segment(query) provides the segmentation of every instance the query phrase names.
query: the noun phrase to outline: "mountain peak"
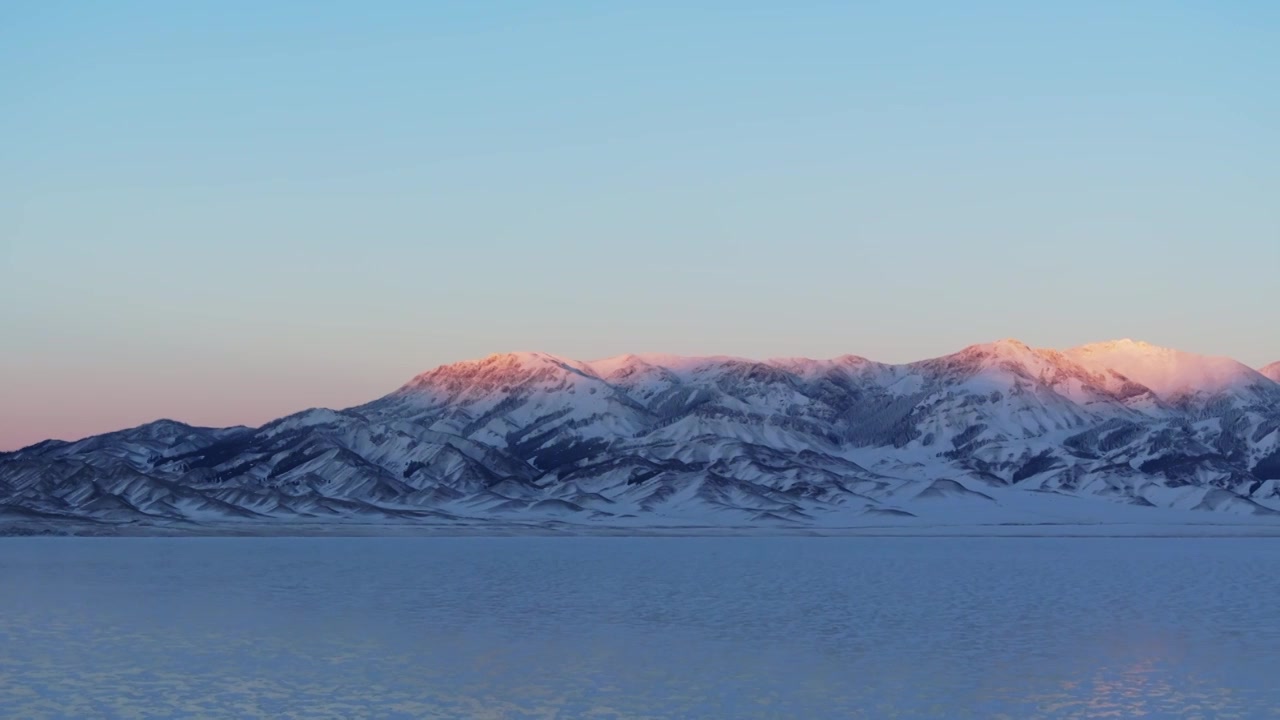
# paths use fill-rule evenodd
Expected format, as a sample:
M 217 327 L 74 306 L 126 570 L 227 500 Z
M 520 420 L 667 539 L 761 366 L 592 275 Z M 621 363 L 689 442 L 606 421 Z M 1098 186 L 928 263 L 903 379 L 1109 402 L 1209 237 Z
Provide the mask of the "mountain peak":
M 960 363 L 966 366 L 985 367 L 995 365 L 1005 365 L 1009 364 L 1024 365 L 1029 363 L 1038 364 L 1044 360 L 1043 353 L 1016 339 L 1008 338 L 990 342 L 970 345 L 951 355 L 922 362 L 931 363 L 939 361 Z
M 801 357 L 777 357 L 766 360 L 764 364 L 803 376 L 828 371 L 835 368 L 845 368 L 845 369 L 876 365 L 873 361 L 857 355 L 845 354 L 827 359 L 813 359 Z
M 602 378 L 614 377 L 620 374 L 629 376 L 642 372 L 665 374 L 682 377 L 694 372 L 714 366 L 741 363 L 753 364 L 754 361 L 728 356 L 685 356 L 655 353 L 631 353 L 587 362 L 582 365 Z
M 536 370 L 551 367 L 566 369 L 573 368 L 577 363 L 571 360 L 547 353 L 534 351 L 516 351 L 512 352 L 494 353 L 479 359 L 462 361 L 440 367 L 430 372 L 452 369 L 467 371 L 474 369 L 491 370 L 511 370 L 515 369 Z
M 1022 350 L 1027 350 L 1031 349 L 1029 345 L 1019 339 L 1013 338 L 1003 338 L 987 344 L 998 347 Z
M 1015 338 L 1005 338 L 995 341 L 970 345 L 961 350 L 959 354 L 980 354 L 1005 356 L 1010 355 L 1019 355 L 1036 351 L 1025 343 Z
M 1116 339 L 1091 343 L 1076 347 L 1072 351 L 1079 350 L 1093 352 L 1107 352 L 1152 353 L 1171 353 L 1176 351 L 1141 340 L 1136 340 L 1129 338 Z
M 1259 373 L 1230 358 L 1197 354 L 1158 346 L 1128 338 L 1083 345 L 1066 351 L 1067 356 L 1093 371 L 1117 373 L 1152 390 L 1158 396 L 1167 399 L 1197 394 L 1214 394 L 1250 385 L 1260 379 Z
M 551 354 L 537 351 L 511 351 L 513 352 L 493 353 L 484 358 L 479 362 L 496 362 L 524 366 L 538 366 L 546 363 L 565 364 L 567 360 Z
M 1266 377 L 1280 384 L 1280 361 L 1276 361 L 1259 369 L 1259 372 Z
M 1008 356 L 1015 356 L 1028 354 L 1028 352 L 1036 352 L 1033 347 L 1022 341 L 1009 337 L 993 342 L 986 342 L 968 346 L 965 350 L 984 352 L 995 355 Z
M 399 392 L 433 389 L 444 389 L 451 393 L 495 390 L 532 379 L 570 374 L 585 375 L 578 363 L 543 352 L 520 351 L 492 354 L 480 359 L 462 361 L 441 366 L 416 376 L 401 388 Z

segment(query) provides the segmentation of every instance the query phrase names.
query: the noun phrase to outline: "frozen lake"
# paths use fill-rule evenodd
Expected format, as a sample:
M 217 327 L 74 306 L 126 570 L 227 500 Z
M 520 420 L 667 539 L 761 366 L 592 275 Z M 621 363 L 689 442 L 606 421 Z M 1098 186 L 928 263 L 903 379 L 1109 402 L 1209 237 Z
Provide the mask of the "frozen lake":
M 544 538 L 9 538 L 0 540 L 0 717 L 595 718 L 1091 717 L 1280 718 L 1280 539 L 1260 538 Z

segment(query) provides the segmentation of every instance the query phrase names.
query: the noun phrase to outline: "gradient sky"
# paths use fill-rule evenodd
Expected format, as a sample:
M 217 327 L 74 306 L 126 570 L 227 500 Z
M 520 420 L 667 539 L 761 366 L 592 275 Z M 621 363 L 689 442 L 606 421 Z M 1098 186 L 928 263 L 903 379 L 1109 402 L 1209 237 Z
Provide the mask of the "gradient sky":
M 9 2 L 0 14 L 0 449 L 51 437 L 72 438 L 167 417 L 200 424 L 258 423 L 301 408 L 363 403 L 437 364 L 508 350 L 536 349 L 586 359 L 628 352 L 826 357 L 850 352 L 886 361 L 908 361 L 1007 336 L 1054 348 L 1124 336 L 1262 365 L 1280 357 L 1280 3 L 1213 1 L 675 3 L 465 2 Z

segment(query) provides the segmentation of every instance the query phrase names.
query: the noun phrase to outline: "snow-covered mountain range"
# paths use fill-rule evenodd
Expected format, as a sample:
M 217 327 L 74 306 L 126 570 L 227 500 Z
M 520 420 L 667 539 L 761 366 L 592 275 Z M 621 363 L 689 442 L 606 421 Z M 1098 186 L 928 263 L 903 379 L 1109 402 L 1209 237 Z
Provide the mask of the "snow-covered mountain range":
M 343 410 L 311 409 L 253 428 L 204 429 L 166 420 L 74 442 L 48 441 L 0 456 L 0 525 L 25 526 L 65 522 L 100 525 L 256 522 L 472 524 L 481 521 L 610 526 L 856 526 L 907 523 L 1197 522 L 1204 518 L 1280 523 L 1280 362 L 1257 371 L 1228 358 L 1201 356 L 1122 339 L 1057 352 L 1005 339 L 910 364 L 888 365 L 850 355 L 827 360 L 630 355 L 584 363 L 537 352 L 502 354 L 433 369 L 374 402 Z

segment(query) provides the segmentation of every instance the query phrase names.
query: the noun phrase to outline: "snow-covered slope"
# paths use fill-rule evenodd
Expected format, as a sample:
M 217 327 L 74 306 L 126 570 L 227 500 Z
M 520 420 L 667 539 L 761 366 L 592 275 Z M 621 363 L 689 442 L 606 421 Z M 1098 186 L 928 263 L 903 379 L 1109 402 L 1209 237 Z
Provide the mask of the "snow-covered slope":
M 1266 383 L 1269 378 L 1230 358 L 1204 356 L 1156 346 L 1144 342 L 1125 339 L 1081 346 L 1067 351 L 1066 356 L 1095 372 L 1114 372 L 1148 388 L 1163 399 L 1173 400 L 1188 396 L 1209 395 L 1246 391 Z
M 1280 511 L 1280 383 L 1227 358 L 1209 358 L 1124 340 L 1056 352 L 1004 339 L 912 364 L 888 365 L 849 355 L 828 360 L 628 355 L 585 363 L 541 353 L 510 353 L 448 365 L 420 375 L 386 397 L 346 410 L 312 409 L 254 428 L 206 429 L 165 421 L 72 443 L 48 442 L 0 456 L 0 524 L 66 521 L 145 524 L 218 520 L 471 523 L 488 520 L 609 525 L 852 525 L 914 523 L 1147 521 L 1240 515 L 1264 521 Z

